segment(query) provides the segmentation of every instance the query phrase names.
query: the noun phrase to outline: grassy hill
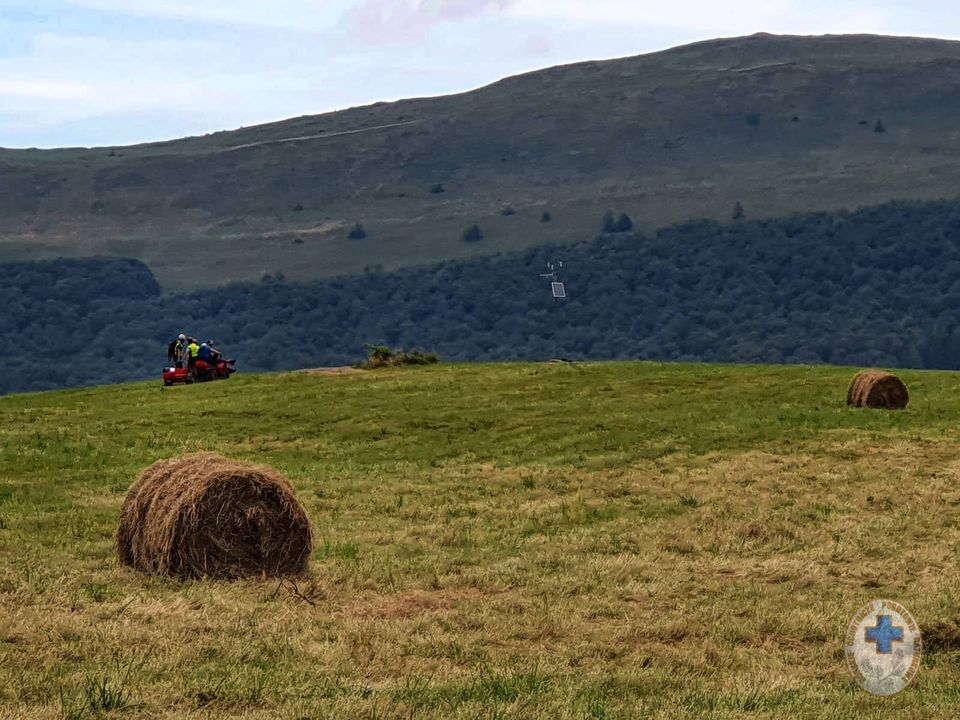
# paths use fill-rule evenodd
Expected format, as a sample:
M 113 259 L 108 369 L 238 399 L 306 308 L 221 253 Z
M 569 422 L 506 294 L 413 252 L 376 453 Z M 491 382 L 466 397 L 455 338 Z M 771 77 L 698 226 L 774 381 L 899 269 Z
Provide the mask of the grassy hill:
M 228 384 L 161 390 L 156 383 L 0 398 L 0 716 L 81 718 L 119 707 L 110 717 L 634 718 L 714 717 L 820 718 L 826 706 L 835 718 L 958 716 L 958 509 L 960 395 L 951 372 L 904 372 L 913 400 L 905 412 L 856 411 L 843 406 L 850 368 L 614 364 L 471 365 L 333 376 L 304 373 L 240 377 Z M 290 477 L 316 528 L 312 576 L 293 589 L 273 583 L 178 582 L 141 576 L 116 565 L 112 541 L 124 492 L 141 468 L 157 459 L 201 448 L 268 463 Z M 914 685 L 895 697 L 879 700 L 857 689 L 843 666 L 842 635 L 855 610 L 880 596 L 900 601 L 913 612 L 925 634 L 926 656 Z
M 788 37 L 760 35 L 707 42 L 644 56 L 561 67 L 511 78 L 463 95 L 382 104 L 184 140 L 122 148 L 0 151 L 0 261 L 103 254 L 144 259 L 167 289 L 191 289 L 279 273 L 298 280 L 357 272 L 374 264 L 387 269 L 558 241 L 578 241 L 595 235 L 605 210 L 628 211 L 644 230 L 701 217 L 728 219 L 739 201 L 749 218 L 872 204 L 892 200 L 955 197 L 960 179 L 960 94 L 953 79 L 960 64 L 960 42 L 870 36 Z M 478 222 L 485 238 L 476 244 L 461 241 L 465 227 Z M 353 223 L 362 222 L 369 236 L 360 241 L 347 238 Z M 553 222 L 540 222 L 546 210 Z

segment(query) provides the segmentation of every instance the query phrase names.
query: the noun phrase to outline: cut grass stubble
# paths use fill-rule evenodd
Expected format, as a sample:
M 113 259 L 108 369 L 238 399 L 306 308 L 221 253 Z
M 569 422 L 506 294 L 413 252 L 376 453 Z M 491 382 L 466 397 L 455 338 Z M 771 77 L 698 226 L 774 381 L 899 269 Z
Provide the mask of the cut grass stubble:
M 845 408 L 850 369 L 600 364 L 567 366 L 442 366 L 338 376 L 284 375 L 240 378 L 228 388 L 207 385 L 169 394 L 145 384 L 0 400 L 0 532 L 0 642 L 0 704 L 17 716 L 294 717 L 784 717 L 874 717 L 880 712 L 929 717 L 957 716 L 959 575 L 954 559 L 960 547 L 960 450 L 955 438 L 960 404 L 950 373 L 902 373 L 912 393 L 910 409 L 896 414 Z M 296 583 L 178 581 L 139 575 L 116 565 L 111 546 L 123 493 L 138 471 L 157 458 L 202 449 L 269 463 L 289 477 L 317 530 L 311 577 Z M 855 610 L 874 597 L 892 597 L 908 607 L 933 640 L 915 685 L 883 703 L 858 690 L 844 668 L 842 632 Z M 187 400 L 217 418 L 203 434 L 180 423 Z

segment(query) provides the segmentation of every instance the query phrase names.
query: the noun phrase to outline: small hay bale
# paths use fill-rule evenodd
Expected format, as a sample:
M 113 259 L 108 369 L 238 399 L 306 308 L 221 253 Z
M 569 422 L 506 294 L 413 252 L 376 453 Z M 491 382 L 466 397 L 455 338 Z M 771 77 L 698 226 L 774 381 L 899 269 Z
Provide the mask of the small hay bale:
M 129 491 L 122 508 L 117 538 L 117 552 L 120 562 L 142 572 L 185 578 L 213 577 L 226 579 L 299 575 L 306 571 L 312 548 L 312 533 L 309 521 L 289 482 L 272 468 L 231 460 L 213 453 L 199 453 L 156 462 L 142 472 Z
M 847 404 L 859 407 L 894 409 L 902 409 L 906 407 L 909 401 L 909 394 L 905 385 L 897 376 L 887 372 L 876 370 L 863 370 L 854 377 L 848 389 Z

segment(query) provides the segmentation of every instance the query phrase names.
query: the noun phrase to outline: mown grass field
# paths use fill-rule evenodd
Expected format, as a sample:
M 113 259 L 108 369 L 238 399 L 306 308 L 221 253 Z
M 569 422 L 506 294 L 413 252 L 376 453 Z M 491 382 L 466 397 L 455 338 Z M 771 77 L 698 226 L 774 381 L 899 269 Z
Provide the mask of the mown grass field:
M 444 366 L 337 376 L 309 375 L 238 376 L 228 383 L 161 390 L 158 383 L 0 398 L 0 718 L 633 718 L 637 717 L 954 718 L 960 713 L 960 483 L 960 384 L 952 373 L 903 372 L 914 399 L 905 412 L 856 411 L 843 405 L 851 369 L 796 367 L 621 364 Z M 124 492 L 140 470 L 156 459 L 193 450 L 211 450 L 276 466 L 291 479 L 314 524 L 317 540 L 310 577 L 293 586 L 274 582 L 182 582 L 140 575 L 116 565 L 112 541 Z M 925 631 L 926 655 L 914 685 L 891 699 L 874 698 L 858 688 L 846 672 L 841 643 L 847 622 L 862 604 L 881 596 L 906 604 Z

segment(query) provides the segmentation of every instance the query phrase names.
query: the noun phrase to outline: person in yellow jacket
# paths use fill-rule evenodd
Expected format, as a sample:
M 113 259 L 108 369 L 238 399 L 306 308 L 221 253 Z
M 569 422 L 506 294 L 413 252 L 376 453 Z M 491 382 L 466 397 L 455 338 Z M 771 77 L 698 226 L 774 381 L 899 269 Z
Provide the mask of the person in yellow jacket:
M 188 372 L 194 372 L 194 367 L 199 351 L 200 347 L 195 338 L 190 337 L 185 349 L 185 355 L 186 367 L 188 368 Z

